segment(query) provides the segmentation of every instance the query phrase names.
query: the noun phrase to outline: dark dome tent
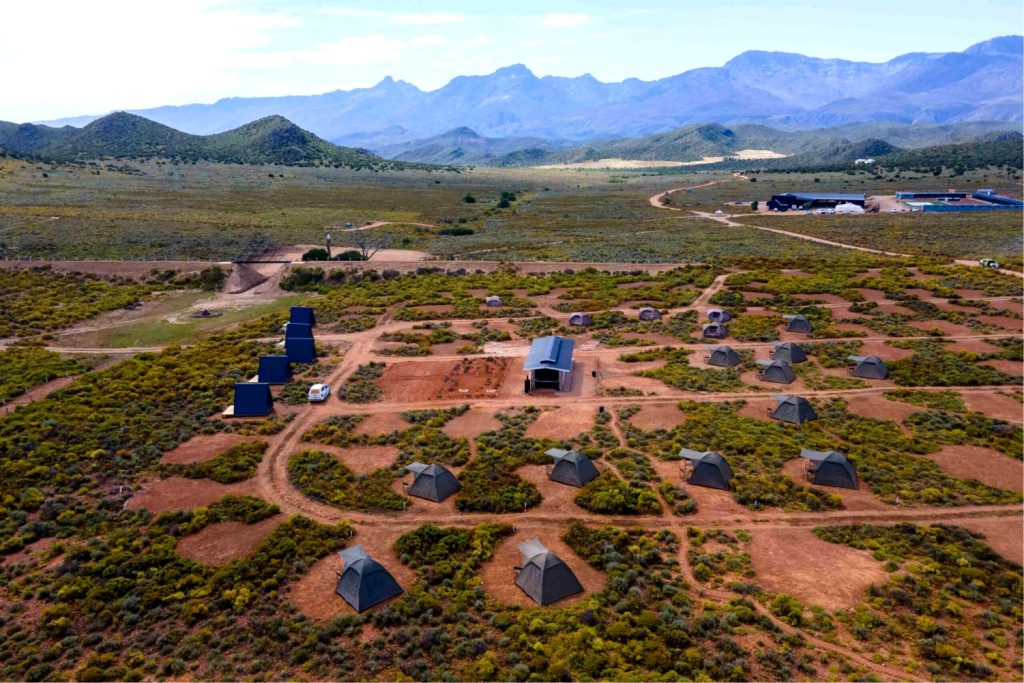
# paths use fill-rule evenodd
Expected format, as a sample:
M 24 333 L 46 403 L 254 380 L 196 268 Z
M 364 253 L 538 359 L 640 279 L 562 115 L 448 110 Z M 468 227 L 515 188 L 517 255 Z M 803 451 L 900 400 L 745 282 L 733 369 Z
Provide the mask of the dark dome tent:
M 716 323 L 708 323 L 702 326 L 702 334 L 704 338 L 723 339 L 729 336 L 728 329 L 724 324 Z
M 660 320 L 662 316 L 660 311 L 650 306 L 646 306 L 639 309 L 639 319 L 642 321 L 649 321 Z
M 266 355 L 259 358 L 258 375 L 259 382 L 271 384 L 284 384 L 291 378 L 291 370 L 289 361 L 287 355 Z
M 566 451 L 562 449 L 553 448 L 544 453 L 554 459 L 554 465 L 549 474 L 549 480 L 576 487 L 581 487 L 597 477 L 599 473 L 597 469 L 588 457 L 574 450 Z
M 775 360 L 783 361 L 791 365 L 808 361 L 806 354 L 800 345 L 792 342 L 781 342 L 775 344 L 774 350 L 771 358 Z
M 795 380 L 795 376 L 791 367 L 787 362 L 779 360 L 758 360 L 756 364 L 760 367 L 759 376 L 760 380 L 767 382 L 782 384 L 790 384 Z
M 359 544 L 338 553 L 345 565 L 336 587 L 336 593 L 360 613 L 375 605 L 401 594 L 403 591 L 392 575 L 381 565 L 367 554 Z
M 313 336 L 311 324 L 289 322 L 285 326 L 285 337 L 286 341 L 293 338 L 310 338 Z
M 693 468 L 687 482 L 694 485 L 725 490 L 729 490 L 729 482 L 733 476 L 733 472 L 724 457 L 718 453 L 709 451 L 705 452 L 699 452 L 684 448 L 678 453 L 681 457 L 690 461 Z
M 772 397 L 776 404 L 775 408 L 769 410 L 771 417 L 777 420 L 793 424 L 798 424 L 817 419 L 817 415 L 807 400 L 801 397 L 780 394 Z
M 313 363 L 316 359 L 315 343 L 313 337 L 307 338 L 292 338 L 286 339 L 285 346 L 286 355 L 291 363 Z
M 311 307 L 299 306 L 294 306 L 290 308 L 289 323 L 303 324 L 312 327 L 316 325 L 315 315 L 313 310 Z
M 503 303 L 502 299 L 496 295 L 490 295 L 485 298 L 485 305 L 489 307 L 502 307 Z
M 575 312 L 570 315 L 568 321 L 569 326 L 588 327 L 594 323 L 591 315 L 587 313 Z
M 237 417 L 258 416 L 265 416 L 271 413 L 273 408 L 272 398 L 269 384 L 262 382 L 235 383 L 234 395 L 233 415 Z
M 413 481 L 408 490 L 409 495 L 437 502 L 442 501 L 461 490 L 461 486 L 454 474 L 442 465 L 434 464 L 427 465 L 419 462 L 413 462 L 404 469 L 413 473 Z
M 805 448 L 801 450 L 801 457 L 808 459 L 813 463 L 813 472 L 812 483 L 817 485 L 838 487 L 852 489 L 858 489 L 858 478 L 854 467 L 845 454 L 837 451 L 830 451 L 822 452 Z
M 740 364 L 742 361 L 738 353 L 729 346 L 721 345 L 712 347 L 709 354 L 706 358 L 707 365 L 723 367 L 734 367 Z
M 786 331 L 790 332 L 807 334 L 809 335 L 813 333 L 813 328 L 810 321 L 804 315 L 784 315 L 783 317 L 787 322 Z
M 849 356 L 848 360 L 855 365 L 850 369 L 850 373 L 856 377 L 868 379 L 876 379 L 883 380 L 888 378 L 889 372 L 887 367 L 881 359 L 875 355 L 869 356 Z
M 708 310 L 707 314 L 707 318 L 710 322 L 719 323 L 724 323 L 728 322 L 732 319 L 730 314 L 721 309 L 713 308 Z
M 546 606 L 564 598 L 582 592 L 583 588 L 576 576 L 564 561 L 549 550 L 538 540 L 531 540 L 517 545 L 522 555 L 522 566 L 516 568 L 515 584 L 540 606 Z

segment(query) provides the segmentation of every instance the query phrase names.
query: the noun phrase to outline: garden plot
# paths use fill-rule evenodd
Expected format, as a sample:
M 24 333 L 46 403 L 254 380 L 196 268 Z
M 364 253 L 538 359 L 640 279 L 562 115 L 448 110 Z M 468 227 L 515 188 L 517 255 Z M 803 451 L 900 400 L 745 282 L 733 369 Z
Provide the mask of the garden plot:
M 753 530 L 749 550 L 756 575 L 756 583 L 770 591 L 792 595 L 807 606 L 817 605 L 830 610 L 847 609 L 856 605 L 870 585 L 886 581 L 888 577 L 881 562 L 874 560 L 868 552 L 821 540 L 807 528 L 767 528 Z
M 459 361 L 443 362 L 417 361 L 392 363 L 388 365 L 380 382 L 386 399 L 398 402 L 409 402 L 447 399 L 494 398 L 498 396 L 511 364 L 510 358 L 470 358 Z
M 530 424 L 525 431 L 525 436 L 533 438 L 544 438 L 560 440 L 567 439 L 572 439 L 581 433 L 589 431 L 594 426 L 597 409 L 594 405 L 565 405 L 563 406 L 544 409 L 535 421 Z
M 211 460 L 221 453 L 242 442 L 257 440 L 253 438 L 233 433 L 217 433 L 213 434 L 199 434 L 162 455 L 160 462 L 164 464 L 187 464 L 203 462 Z
M 229 521 L 212 524 L 193 534 L 180 539 L 174 548 L 178 554 L 188 559 L 212 566 L 224 565 L 248 555 L 287 518 L 284 514 L 278 514 L 254 524 L 247 524 L 236 521 Z
M 199 507 L 206 507 L 227 495 L 257 495 L 255 481 L 251 479 L 231 484 L 222 484 L 206 479 L 189 479 L 181 477 L 172 477 L 146 483 L 125 503 L 128 509 L 147 509 L 155 513 L 170 511 L 189 510 Z
M 937 464 L 945 471 L 955 477 L 962 479 L 973 479 L 994 487 L 1016 491 L 1024 491 L 1024 464 L 991 448 L 963 445 L 948 445 L 926 456 Z
M 563 541 L 558 530 L 552 524 L 539 527 L 517 528 L 516 533 L 506 539 L 496 547 L 492 558 L 483 565 L 480 572 L 483 588 L 492 597 L 502 603 L 516 604 L 525 607 L 537 607 L 535 603 L 515 583 L 516 576 L 513 568 L 522 564 L 522 557 L 517 545 L 528 540 L 538 539 L 552 552 L 564 561 L 574 573 L 584 589 L 581 593 L 565 598 L 550 607 L 557 608 L 571 606 L 604 589 L 608 579 L 605 575 L 585 562 Z

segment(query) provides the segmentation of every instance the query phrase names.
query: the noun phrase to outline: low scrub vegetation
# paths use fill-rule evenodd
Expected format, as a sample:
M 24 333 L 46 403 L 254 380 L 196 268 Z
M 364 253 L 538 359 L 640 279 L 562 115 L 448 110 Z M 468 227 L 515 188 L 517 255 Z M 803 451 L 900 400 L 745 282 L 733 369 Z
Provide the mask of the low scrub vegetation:
M 92 363 L 87 359 L 68 358 L 40 347 L 30 346 L 16 346 L 0 350 L 0 403 L 25 393 L 28 389 L 51 380 L 87 372 Z

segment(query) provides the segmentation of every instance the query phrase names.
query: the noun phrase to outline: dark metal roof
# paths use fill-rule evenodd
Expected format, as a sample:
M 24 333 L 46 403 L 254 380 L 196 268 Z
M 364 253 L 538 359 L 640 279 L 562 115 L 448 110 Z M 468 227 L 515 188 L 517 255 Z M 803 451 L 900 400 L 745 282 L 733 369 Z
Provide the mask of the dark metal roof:
M 783 193 L 775 196 L 788 197 L 792 197 L 801 201 L 865 201 L 865 194 L 859 194 L 806 193 L 791 193 Z
M 571 372 L 573 367 L 573 352 L 575 343 L 573 339 L 557 336 L 536 338 L 532 344 L 524 364 L 524 370 L 528 371 L 542 369 L 552 369 L 561 372 Z

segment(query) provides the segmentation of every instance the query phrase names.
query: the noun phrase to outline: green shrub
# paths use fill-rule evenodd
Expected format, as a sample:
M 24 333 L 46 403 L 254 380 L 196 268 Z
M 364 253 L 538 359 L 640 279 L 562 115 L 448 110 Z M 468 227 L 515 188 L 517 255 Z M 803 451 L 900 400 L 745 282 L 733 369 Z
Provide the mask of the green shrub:
M 588 511 L 604 514 L 661 514 L 662 510 L 661 505 L 656 495 L 647 485 L 637 481 L 625 482 L 610 472 L 605 471 L 585 485 L 575 497 L 575 502 Z

